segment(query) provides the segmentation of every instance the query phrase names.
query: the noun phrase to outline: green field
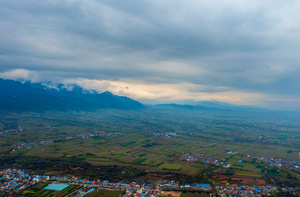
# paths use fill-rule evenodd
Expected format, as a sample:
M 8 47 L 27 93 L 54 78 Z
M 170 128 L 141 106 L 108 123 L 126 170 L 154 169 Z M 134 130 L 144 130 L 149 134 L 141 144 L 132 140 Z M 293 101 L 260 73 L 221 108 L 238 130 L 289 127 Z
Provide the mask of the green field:
M 260 157 L 274 157 L 296 161 L 300 161 L 299 155 L 300 149 L 300 122 L 296 117 L 292 118 L 278 114 L 274 115 L 237 113 L 238 114 L 214 113 L 195 111 L 170 111 L 155 109 L 144 109 L 146 110 L 130 111 L 106 110 L 91 113 L 81 112 L 64 113 L 60 112 L 39 114 L 35 113 L 11 114 L 5 114 L 1 116 L 2 120 L 0 126 L 3 130 L 21 127 L 25 129 L 36 129 L 19 132 L 2 133 L 0 141 L 1 153 L 5 156 L 0 160 L 2 166 L 17 163 L 37 172 L 43 172 L 49 174 L 61 174 L 63 169 L 68 169 L 62 173 L 93 178 L 116 180 L 133 177 L 140 176 L 146 171 L 150 172 L 165 173 L 169 172 L 181 175 L 187 175 L 193 178 L 200 177 L 204 180 L 209 178 L 206 172 L 212 167 L 200 162 L 195 163 L 178 160 L 185 153 L 194 152 L 202 154 L 210 158 L 223 158 L 232 165 L 231 169 L 237 174 L 244 175 L 262 176 L 267 171 L 261 169 L 254 163 L 249 162 L 247 155 L 252 155 Z M 13 150 L 12 145 L 17 142 L 45 141 L 50 139 L 54 144 L 42 145 L 32 148 L 23 148 Z M 92 133 L 96 130 L 111 132 L 123 132 L 125 136 L 115 136 L 105 135 L 87 138 L 74 137 L 75 134 L 86 133 Z M 176 137 L 156 137 L 152 134 L 165 132 L 178 132 Z M 47 126 L 55 127 L 53 129 L 39 130 L 35 128 Z M 224 154 L 228 151 L 237 151 L 236 155 Z M 239 164 L 238 160 L 246 161 Z
M 160 164 L 159 168 L 165 170 L 177 171 L 181 170 L 181 166 L 176 164 L 168 164 L 166 163 L 161 165 Z

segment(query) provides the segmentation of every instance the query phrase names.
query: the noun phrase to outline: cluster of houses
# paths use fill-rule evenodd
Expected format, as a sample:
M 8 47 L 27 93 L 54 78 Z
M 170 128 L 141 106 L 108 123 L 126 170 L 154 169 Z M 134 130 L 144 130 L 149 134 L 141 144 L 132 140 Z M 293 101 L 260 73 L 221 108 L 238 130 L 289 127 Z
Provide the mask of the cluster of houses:
M 233 185 L 228 185 L 226 186 L 216 186 L 216 189 L 219 196 L 223 197 L 230 196 L 253 197 L 253 196 L 258 197 L 271 195 L 273 193 L 277 192 L 277 187 L 269 185 L 267 186 L 257 186 L 255 185 L 251 186 Z
M 179 184 L 174 182 L 175 181 L 170 181 L 167 183 L 161 184 L 160 187 L 162 189 L 178 189 L 182 191 L 196 191 L 207 192 L 211 192 L 212 190 L 212 188 L 210 184 L 206 184 L 192 183 L 188 184 L 180 185 Z
M 142 182 L 133 182 L 129 183 L 121 182 L 114 183 L 107 180 L 102 181 L 98 180 L 93 181 L 85 179 L 79 179 L 76 177 L 69 177 L 65 176 L 63 177 L 55 176 L 33 175 L 27 174 L 24 170 L 12 169 L 7 169 L 0 171 L 0 191 L 10 191 L 17 192 L 32 186 L 40 182 L 48 182 L 46 181 L 55 182 L 68 182 L 71 184 L 81 185 L 87 187 L 96 187 L 101 189 L 120 190 L 126 190 L 126 194 L 130 197 L 132 193 L 136 197 L 141 197 L 146 196 L 151 193 L 152 197 L 157 197 L 162 190 L 170 189 L 185 190 L 213 191 L 211 185 L 207 184 L 189 184 L 181 185 L 173 181 L 161 180 L 158 182 L 151 184 L 146 184 Z
M 148 196 L 151 191 L 150 192 L 150 188 L 147 188 L 147 186 L 139 188 L 133 187 L 131 188 L 126 190 L 126 193 L 122 196 L 126 197 L 130 197 L 132 196 L 137 197 L 143 197 Z M 157 192 L 154 193 L 156 194 L 151 194 L 151 197 L 158 197 L 159 193 Z
M 114 137 L 123 136 L 126 134 L 119 132 L 113 132 L 99 131 L 95 131 L 96 135 L 99 136 L 113 136 Z
M 86 191 L 80 194 L 78 197 L 83 197 L 89 194 L 90 193 L 94 192 L 95 190 L 95 188 L 90 188 L 92 189 L 89 189 Z
M 34 175 L 26 174 L 24 170 L 12 169 L 5 169 L 0 171 L 0 191 L 17 191 L 25 189 L 34 185 L 42 181 L 67 181 L 71 182 L 76 180 L 78 179 L 74 177 L 72 178 L 66 176 L 64 177 L 52 176 Z
M 182 155 L 179 159 L 184 161 L 191 162 L 196 162 L 200 161 L 206 164 L 219 165 L 224 166 L 222 167 L 227 168 L 233 165 L 227 162 L 226 163 L 226 159 L 219 159 L 207 157 L 200 153 L 192 152 L 188 153 L 186 153 Z
M 19 126 L 17 129 L 10 129 L 2 131 L 0 131 L 0 134 L 3 133 L 15 132 L 30 131 L 39 130 L 54 129 L 55 127 L 48 126 L 46 127 L 34 128 L 24 129 Z
M 72 137 L 67 137 L 67 139 L 74 138 L 88 138 L 96 136 L 105 136 L 103 135 L 116 137 L 118 136 L 122 136 L 126 135 L 124 133 L 116 132 L 94 131 L 96 132 L 94 133 L 81 133 L 70 136 Z M 40 145 L 51 144 L 55 142 L 49 140 L 47 141 L 41 141 L 21 142 L 16 143 L 12 145 L 12 147 L 17 149 L 24 148 L 34 148 Z M 44 129 L 50 128 L 54 128 L 52 127 L 45 127 Z M 4 155 L 0 155 L 0 158 L 4 157 L 2 156 Z M 41 127 L 40 129 L 42 129 Z
M 97 188 L 104 189 L 127 190 L 123 197 L 135 196 L 133 197 L 143 197 L 148 196 L 153 197 L 157 197 L 161 194 L 163 190 L 172 190 L 189 191 L 194 190 L 192 191 L 207 192 L 212 192 L 212 188 L 210 184 L 200 184 L 196 183 L 192 184 L 187 184 L 181 185 L 177 182 L 165 180 L 161 180 L 157 182 L 150 184 L 146 184 L 142 182 L 137 183 L 137 182 L 126 183 L 122 182 L 116 183 L 112 183 L 107 180 L 102 182 L 96 181 L 89 181 L 84 183 L 86 187 L 88 183 L 91 187 L 95 186 L 99 187 Z
M 155 132 L 151 134 L 155 137 L 175 137 L 181 135 L 182 135 L 182 133 L 174 132 Z
M 257 161 L 261 161 L 265 163 L 270 166 L 283 167 L 283 168 L 292 169 L 298 171 L 300 171 L 300 162 L 296 161 L 287 160 L 281 159 L 272 158 L 264 157 L 260 157 L 248 155 L 248 157 L 252 159 L 256 159 Z
M 88 138 L 98 136 L 111 136 L 116 137 L 123 136 L 126 134 L 119 132 L 111 132 L 99 131 L 95 131 L 95 133 L 83 133 L 75 134 L 70 137 L 65 138 L 67 139 L 74 138 Z
M 52 142 L 54 141 L 42 141 L 38 142 L 36 141 L 32 141 L 30 142 L 19 142 L 12 145 L 13 147 L 18 149 L 23 148 L 33 148 L 39 145 L 50 144 L 54 143 Z
M 200 153 L 190 152 L 191 153 L 186 153 L 182 155 L 179 159 L 184 161 L 191 162 L 196 162 L 200 161 L 206 164 L 221 165 L 225 168 L 232 166 L 233 165 L 225 161 L 227 160 L 222 158 L 221 159 L 211 158 L 207 157 Z M 296 161 L 287 160 L 281 159 L 272 158 L 264 157 L 260 157 L 248 155 L 248 157 L 252 159 L 256 159 L 257 161 L 261 161 L 265 163 L 270 166 L 281 167 L 298 171 L 300 171 L 300 162 Z M 233 151 L 229 151 L 224 154 L 237 154 L 237 153 Z M 237 161 L 242 163 L 242 160 Z
M 0 135 L 2 133 L 17 132 L 21 130 L 19 129 L 10 129 L 8 130 L 0 131 Z
M 133 182 L 129 183 L 123 182 L 112 183 L 107 180 L 102 181 L 98 180 L 93 181 L 85 179 L 79 179 L 76 177 L 71 177 L 63 176 L 65 177 L 54 176 L 32 175 L 27 174 L 24 170 L 12 169 L 6 169 L 1 171 L 0 172 L 0 191 L 6 191 L 17 192 L 32 186 L 42 181 L 45 182 L 54 182 L 58 183 L 61 182 L 83 186 L 90 189 L 87 189 L 79 195 L 84 196 L 96 190 L 92 188 L 111 190 L 122 190 L 127 192 L 122 196 L 127 197 L 131 196 L 138 197 L 143 197 L 147 196 L 152 197 L 157 197 L 163 193 L 163 191 L 195 191 L 207 193 L 214 193 L 213 187 L 209 184 L 197 183 L 186 184 L 180 185 L 178 182 L 165 180 L 160 180 L 151 184 L 147 184 L 141 180 L 138 182 Z M 278 192 L 277 187 L 269 185 L 265 186 L 260 186 L 236 185 L 219 186 L 215 186 L 215 190 L 219 196 L 253 196 L 257 197 L 269 195 Z M 279 189 L 282 191 L 291 193 L 296 192 L 297 188 L 287 187 Z
M 234 155 L 238 153 L 235 151 L 228 151 L 226 152 L 225 153 L 225 154 L 232 155 Z
M 10 190 L 13 191 L 17 191 L 21 190 L 26 189 L 26 188 L 36 184 L 37 182 L 37 181 L 33 179 L 33 177 L 28 174 L 26 174 L 24 170 L 11 169 L 8 169 L 0 171 L 0 191 Z

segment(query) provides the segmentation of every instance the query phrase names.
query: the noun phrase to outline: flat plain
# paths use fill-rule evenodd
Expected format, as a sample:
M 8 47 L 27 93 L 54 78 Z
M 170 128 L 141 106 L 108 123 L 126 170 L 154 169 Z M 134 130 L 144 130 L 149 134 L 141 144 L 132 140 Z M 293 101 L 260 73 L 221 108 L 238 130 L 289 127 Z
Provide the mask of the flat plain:
M 198 153 L 208 158 L 222 159 L 231 165 L 230 169 L 234 175 L 247 176 L 266 178 L 266 173 L 262 170 L 269 166 L 261 168 L 249 158 L 249 156 L 275 158 L 299 162 L 300 142 L 300 122 L 297 114 L 288 115 L 282 112 L 254 110 L 245 112 L 237 111 L 205 111 L 197 110 L 165 109 L 150 107 L 146 109 L 125 111 L 117 110 L 103 110 L 96 112 L 49 112 L 41 114 L 36 113 L 8 114 L 1 114 L 0 132 L 15 129 L 19 131 L 2 132 L 0 137 L 1 154 L 4 154 L 1 160 L 2 165 L 11 165 L 16 164 L 24 166 L 37 172 L 41 171 L 51 174 L 65 173 L 95 178 L 112 179 L 120 179 L 144 176 L 148 173 L 161 174 L 172 174 L 176 177 L 183 180 L 192 180 L 211 181 L 214 175 L 223 173 L 224 169 L 220 166 L 216 166 L 201 162 L 189 162 L 179 158 L 186 153 Z M 51 144 L 41 144 L 28 148 L 15 148 L 15 143 L 36 143 L 50 140 Z M 283 181 L 287 181 L 287 176 L 298 177 L 295 172 L 283 170 L 279 176 Z M 235 154 L 228 154 L 229 150 Z

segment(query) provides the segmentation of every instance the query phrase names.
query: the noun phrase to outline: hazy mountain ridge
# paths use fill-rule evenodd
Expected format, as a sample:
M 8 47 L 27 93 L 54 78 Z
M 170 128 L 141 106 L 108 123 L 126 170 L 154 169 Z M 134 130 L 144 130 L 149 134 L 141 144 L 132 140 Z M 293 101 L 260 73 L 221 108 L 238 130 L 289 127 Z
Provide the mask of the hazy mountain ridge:
M 78 86 L 69 91 L 65 88 L 61 88 L 61 90 L 53 88 L 48 88 L 40 84 L 22 83 L 17 81 L 0 79 L 0 89 L 1 93 L 0 98 L 0 109 L 6 111 L 14 111 L 18 112 L 29 111 L 49 111 L 54 110 L 63 111 L 67 110 L 88 111 L 106 108 L 123 109 L 127 110 L 132 109 L 140 109 L 145 106 L 139 102 L 129 98 L 120 96 L 114 95 L 108 92 L 106 92 L 99 94 L 93 91 L 90 91 L 85 93 L 79 91 L 85 91 L 80 87 Z
M 127 97 L 119 96 L 113 94 L 107 91 L 99 94 L 94 90 L 86 90 L 75 84 L 68 85 L 60 84 L 54 84 L 50 82 L 34 83 L 27 81 L 22 83 L 18 81 L 0 79 L 0 110 L 9 111 L 15 111 L 19 112 L 26 111 L 49 111 L 54 110 L 63 111 L 67 110 L 86 111 L 90 111 L 107 108 L 120 109 L 126 110 L 131 109 L 140 109 L 146 107 L 143 104 Z M 248 111 L 257 110 L 258 108 L 227 103 L 216 101 L 205 101 L 183 100 L 175 103 L 151 105 L 151 108 L 170 110 L 187 110 L 210 111 Z
M 197 110 L 208 111 L 206 110 L 213 111 L 221 111 L 219 110 L 226 111 L 245 111 L 262 110 L 262 109 L 255 107 L 241 105 L 237 105 L 223 102 L 215 101 L 187 101 L 189 102 L 184 101 L 180 101 L 175 103 L 159 104 L 155 105 L 156 107 L 168 109 L 185 110 Z
M 98 94 L 98 92 L 94 90 L 87 90 L 75 84 L 71 84 L 67 85 L 63 84 L 53 84 L 52 82 L 48 82 L 34 83 L 30 81 L 25 81 L 24 84 L 27 84 L 35 88 L 43 89 L 46 90 L 54 92 L 58 92 L 62 93 L 71 94 L 77 93 L 82 94 Z

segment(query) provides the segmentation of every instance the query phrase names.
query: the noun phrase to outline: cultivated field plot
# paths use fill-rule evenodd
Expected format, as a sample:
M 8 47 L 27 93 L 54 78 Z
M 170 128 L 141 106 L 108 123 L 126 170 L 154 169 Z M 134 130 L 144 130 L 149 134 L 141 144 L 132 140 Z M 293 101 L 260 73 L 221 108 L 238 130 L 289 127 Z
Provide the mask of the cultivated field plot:
M 87 197 L 118 197 L 122 196 L 124 192 L 122 191 L 114 191 L 102 190 L 98 189 L 100 190 L 95 190 L 95 191 L 87 195 Z
M 182 193 L 180 197 L 208 197 L 211 195 L 207 194 L 195 193 Z

